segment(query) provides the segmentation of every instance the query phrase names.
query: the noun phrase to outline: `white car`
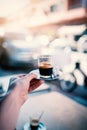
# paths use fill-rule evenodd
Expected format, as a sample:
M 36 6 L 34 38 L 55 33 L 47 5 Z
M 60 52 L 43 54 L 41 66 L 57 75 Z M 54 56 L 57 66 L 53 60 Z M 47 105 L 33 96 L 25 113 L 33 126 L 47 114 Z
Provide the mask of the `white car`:
M 87 53 L 87 35 L 82 35 L 84 36 L 81 36 L 77 43 L 77 47 L 79 52 L 82 52 Z
M 68 46 L 70 46 L 68 41 L 66 40 L 68 39 L 62 38 L 56 38 L 58 39 L 54 39 L 49 45 L 50 48 L 59 49 L 63 49 L 67 47 Z
M 34 60 L 36 60 L 38 55 L 40 51 L 40 48 L 43 47 L 39 44 L 33 44 L 33 42 L 29 42 L 25 40 L 6 40 L 3 44 L 4 51 L 2 55 L 2 61 L 1 61 L 3 65 L 14 66 L 25 66 L 23 65 L 28 66 L 30 64 L 34 64 Z

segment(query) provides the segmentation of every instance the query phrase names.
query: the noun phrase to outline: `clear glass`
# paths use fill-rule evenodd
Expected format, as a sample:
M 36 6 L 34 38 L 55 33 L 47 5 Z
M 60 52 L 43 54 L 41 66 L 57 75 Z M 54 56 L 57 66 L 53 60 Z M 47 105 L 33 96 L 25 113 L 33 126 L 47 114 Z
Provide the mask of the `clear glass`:
M 39 112 L 32 113 L 30 117 L 29 116 L 30 122 L 30 126 L 31 130 L 37 130 L 39 126 L 40 120 L 44 112 L 43 111 L 39 111 Z
M 40 55 L 38 58 L 38 65 L 40 76 L 40 77 L 44 78 L 48 78 L 52 77 L 53 71 L 53 56 L 51 55 Z

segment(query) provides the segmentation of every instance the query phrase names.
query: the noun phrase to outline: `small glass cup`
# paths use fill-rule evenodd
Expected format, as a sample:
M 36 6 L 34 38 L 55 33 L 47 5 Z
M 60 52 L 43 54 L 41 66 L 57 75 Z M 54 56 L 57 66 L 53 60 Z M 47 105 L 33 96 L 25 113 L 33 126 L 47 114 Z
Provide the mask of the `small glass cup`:
M 38 66 L 41 79 L 42 78 L 52 78 L 53 70 L 53 56 L 51 55 L 40 55 L 38 58 Z
M 40 124 L 40 120 L 43 114 L 43 111 L 39 112 L 37 112 L 32 114 L 30 117 L 30 126 L 31 130 L 38 130 L 39 124 Z
M 37 119 L 31 119 L 30 124 L 30 126 L 31 130 L 38 130 L 39 124 L 39 120 Z

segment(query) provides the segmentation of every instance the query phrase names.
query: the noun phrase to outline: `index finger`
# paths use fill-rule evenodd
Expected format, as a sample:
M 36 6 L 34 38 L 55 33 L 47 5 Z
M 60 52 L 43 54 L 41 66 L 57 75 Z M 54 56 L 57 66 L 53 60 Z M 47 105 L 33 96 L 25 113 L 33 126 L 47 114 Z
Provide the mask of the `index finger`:
M 28 80 L 29 82 L 33 79 L 37 78 L 37 75 L 33 73 L 31 74 L 29 74 L 25 76 Z

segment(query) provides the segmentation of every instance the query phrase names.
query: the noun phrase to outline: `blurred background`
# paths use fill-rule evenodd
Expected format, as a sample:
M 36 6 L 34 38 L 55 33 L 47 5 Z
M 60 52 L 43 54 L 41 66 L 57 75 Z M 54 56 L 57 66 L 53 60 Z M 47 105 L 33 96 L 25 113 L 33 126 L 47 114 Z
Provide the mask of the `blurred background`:
M 72 94 L 78 97 L 82 97 L 82 100 L 87 98 L 87 0 L 21 0 L 10 0 L 4 1 L 6 0 L 0 0 L 0 84 L 2 87 L 2 79 L 6 76 L 11 76 L 14 74 L 24 73 L 28 73 L 33 70 L 38 68 L 37 67 L 37 59 L 40 54 L 50 54 L 54 55 L 54 60 L 55 66 L 62 70 L 63 74 L 58 80 L 58 85 L 61 90 L 61 91 Z M 86 102 L 82 104 L 87 104 L 87 102 Z M 79 72 L 75 71 L 78 69 Z M 79 100 L 79 98 L 76 99 Z

